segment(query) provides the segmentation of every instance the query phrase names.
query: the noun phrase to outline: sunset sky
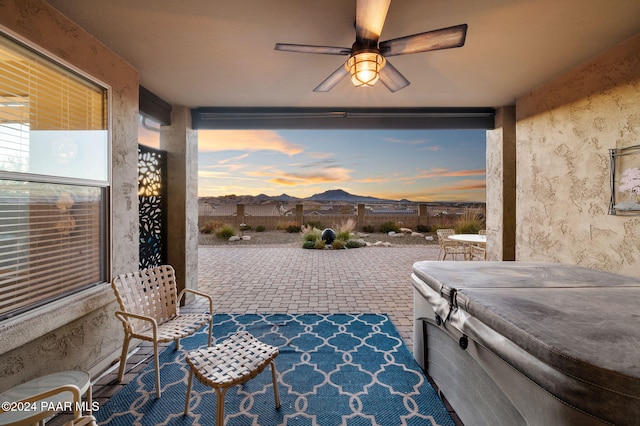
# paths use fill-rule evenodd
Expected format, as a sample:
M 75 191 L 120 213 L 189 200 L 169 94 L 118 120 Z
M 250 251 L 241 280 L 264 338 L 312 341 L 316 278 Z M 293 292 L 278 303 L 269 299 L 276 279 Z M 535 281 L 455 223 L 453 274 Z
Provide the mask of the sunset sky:
M 352 194 L 392 199 L 408 199 L 414 201 L 485 201 L 485 130 L 245 130 L 198 130 L 199 167 L 198 196 L 267 194 L 272 196 L 284 193 L 298 197 L 306 197 L 332 189 L 342 189 Z

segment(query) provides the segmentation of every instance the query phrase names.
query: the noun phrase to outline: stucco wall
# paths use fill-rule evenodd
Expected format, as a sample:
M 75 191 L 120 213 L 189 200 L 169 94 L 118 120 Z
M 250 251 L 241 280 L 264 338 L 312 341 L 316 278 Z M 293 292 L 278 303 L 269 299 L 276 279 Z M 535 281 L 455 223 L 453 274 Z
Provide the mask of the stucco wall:
M 38 50 L 51 55 L 111 88 L 112 170 L 111 226 L 112 256 L 110 260 L 112 274 L 138 269 L 137 137 L 138 75 L 136 70 L 42 0 L 6 0 L 0 2 L 0 30 L 29 44 Z M 86 292 L 0 323 L 0 391 L 27 379 L 47 373 L 69 369 L 83 369 L 95 372 L 114 359 L 122 343 L 122 327 L 112 314 L 116 308 L 115 299 L 108 283 Z
M 626 147 L 640 144 L 640 35 L 638 35 L 524 96 L 516 101 L 517 159 L 517 225 L 516 258 L 520 261 L 536 260 L 569 263 L 640 277 L 640 217 L 611 216 L 607 214 L 610 194 L 609 149 Z

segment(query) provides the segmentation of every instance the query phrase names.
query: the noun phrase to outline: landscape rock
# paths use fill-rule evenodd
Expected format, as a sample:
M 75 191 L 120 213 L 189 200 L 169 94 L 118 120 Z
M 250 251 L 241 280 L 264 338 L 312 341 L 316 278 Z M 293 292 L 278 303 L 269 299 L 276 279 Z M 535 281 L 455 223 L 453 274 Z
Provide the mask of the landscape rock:
M 251 236 L 249 235 L 244 235 L 246 236 L 242 236 L 242 240 L 247 241 L 251 240 Z
M 228 241 L 232 242 L 234 241 L 238 241 L 242 239 L 238 236 L 232 236 L 230 237 L 229 237 Z
M 382 245 L 382 246 L 387 247 L 389 247 L 393 245 L 389 242 L 384 242 Z
M 428 241 L 434 241 L 434 237 L 432 236 L 425 236 L 425 239 Z
M 407 228 L 400 228 L 400 232 L 407 234 L 412 234 L 413 231 L 411 229 Z
M 424 235 L 422 233 L 416 232 L 412 232 L 411 235 L 413 237 L 423 237 Z

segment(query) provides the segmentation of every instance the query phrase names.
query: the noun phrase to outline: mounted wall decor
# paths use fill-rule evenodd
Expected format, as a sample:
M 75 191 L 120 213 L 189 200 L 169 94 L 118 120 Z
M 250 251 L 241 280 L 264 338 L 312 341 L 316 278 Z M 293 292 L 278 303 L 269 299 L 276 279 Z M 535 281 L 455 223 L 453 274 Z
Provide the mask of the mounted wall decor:
M 630 147 L 618 149 L 610 149 L 611 195 L 609 214 L 614 215 L 640 215 L 640 145 L 636 145 Z

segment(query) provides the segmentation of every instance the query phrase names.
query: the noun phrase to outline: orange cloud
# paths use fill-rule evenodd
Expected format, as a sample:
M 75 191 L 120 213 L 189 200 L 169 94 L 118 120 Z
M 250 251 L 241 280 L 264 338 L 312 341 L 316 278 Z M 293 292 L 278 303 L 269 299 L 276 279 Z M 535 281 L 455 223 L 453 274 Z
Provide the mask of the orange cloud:
M 226 164 L 230 162 L 239 161 L 248 157 L 250 155 L 248 154 L 241 154 L 241 155 L 218 161 L 218 164 Z
M 274 170 L 270 171 L 250 171 L 245 174 L 249 176 L 268 178 L 268 182 L 276 184 L 288 186 L 305 185 L 309 185 L 323 183 L 331 183 L 349 181 L 351 170 L 339 167 L 328 167 L 321 170 L 308 173 L 291 173 Z
M 198 150 L 202 152 L 237 151 L 247 151 L 251 152 L 262 151 L 276 151 L 291 156 L 299 154 L 304 151 L 304 147 L 300 145 L 291 143 L 278 134 L 274 131 L 266 130 L 198 130 Z
M 455 177 L 478 176 L 483 176 L 487 173 L 485 169 L 459 170 L 452 170 L 441 168 L 439 169 L 433 169 L 419 173 L 417 176 L 404 179 L 423 179 L 427 178 L 450 177 Z
M 394 179 L 387 178 L 383 177 L 372 177 L 368 178 L 365 178 L 356 180 L 356 182 L 363 183 L 380 183 L 393 181 Z

